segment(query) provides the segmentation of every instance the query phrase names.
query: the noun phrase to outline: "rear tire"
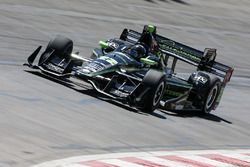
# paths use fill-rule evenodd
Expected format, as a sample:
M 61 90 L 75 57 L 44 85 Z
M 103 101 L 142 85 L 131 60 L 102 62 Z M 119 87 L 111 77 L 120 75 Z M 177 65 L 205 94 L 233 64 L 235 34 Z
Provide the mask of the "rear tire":
M 64 58 L 70 58 L 71 52 L 72 54 L 73 46 L 73 41 L 71 39 L 61 36 L 58 35 L 58 36 L 49 42 L 49 43 L 45 51 L 41 56 L 39 60 L 39 65 L 43 64 L 46 60 L 47 61 L 50 56 L 52 52 L 54 52 L 53 55 L 57 55 L 59 57 L 63 59 Z
M 165 75 L 161 72 L 152 69 L 148 71 L 143 79 L 142 84 L 146 86 L 147 88 L 151 88 L 150 89 L 146 94 L 144 97 L 144 102 L 142 109 L 143 111 L 149 113 L 153 113 L 154 110 L 158 108 L 159 105 L 165 89 Z
M 221 87 L 221 83 L 220 79 L 214 76 L 212 78 L 210 75 L 210 82 L 205 96 L 204 101 L 205 102 L 202 109 L 202 113 L 207 114 L 211 112 L 214 108 L 216 101 L 220 93 Z
M 207 114 L 211 112 L 214 108 L 216 104 L 216 101 L 220 93 L 221 89 L 221 80 L 216 76 L 212 74 L 206 72 L 200 71 L 194 73 L 190 76 L 189 81 L 193 86 L 193 89 L 195 93 L 195 97 L 192 99 L 194 107 L 195 106 L 201 109 L 201 111 L 203 114 Z

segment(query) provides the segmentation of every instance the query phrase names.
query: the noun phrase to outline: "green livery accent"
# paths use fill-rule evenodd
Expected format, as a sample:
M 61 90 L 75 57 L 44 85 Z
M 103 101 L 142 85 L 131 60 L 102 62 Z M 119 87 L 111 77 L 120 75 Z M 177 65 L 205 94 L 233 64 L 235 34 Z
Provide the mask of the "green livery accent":
M 181 56 L 185 58 L 189 59 L 197 63 L 199 63 L 201 59 L 198 57 L 201 55 L 196 55 L 196 53 L 181 47 L 175 45 L 175 42 L 170 40 L 161 40 L 160 42 L 159 40 L 159 45 L 161 49 L 168 51 Z
M 105 49 L 109 47 L 107 42 L 101 41 L 99 41 L 99 44 L 101 48 Z
M 178 92 L 170 90 L 165 90 L 164 94 L 165 94 L 169 96 L 173 96 L 177 97 L 182 95 L 183 93 Z
M 115 65 L 119 63 L 116 61 L 116 60 L 106 56 L 103 56 L 98 59 L 104 60 L 111 64 L 111 65 Z
M 142 58 L 141 57 L 140 62 L 148 65 L 156 65 L 159 64 L 155 61 L 151 60 L 147 58 Z
M 188 89 L 192 88 L 192 84 L 190 84 L 186 82 L 173 77 L 171 78 L 167 78 L 168 85 L 171 86 L 178 87 L 186 89 Z
M 153 33 L 155 30 L 155 26 L 152 25 L 148 25 L 147 30 L 148 32 Z
M 162 54 L 160 53 L 162 52 L 158 51 L 155 53 L 156 56 L 160 58 Z
M 89 77 L 96 77 L 98 75 L 102 75 L 103 74 L 113 72 L 118 70 L 115 68 L 109 68 L 111 69 L 102 70 L 104 71 L 94 72 L 83 74 Z

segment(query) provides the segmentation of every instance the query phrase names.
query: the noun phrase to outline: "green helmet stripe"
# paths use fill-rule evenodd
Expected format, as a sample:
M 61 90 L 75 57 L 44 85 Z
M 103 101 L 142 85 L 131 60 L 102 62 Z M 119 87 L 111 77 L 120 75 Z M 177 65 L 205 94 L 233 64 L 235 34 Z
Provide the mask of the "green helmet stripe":
M 155 26 L 151 25 L 148 25 L 148 30 L 147 28 L 148 32 L 153 33 L 155 30 Z

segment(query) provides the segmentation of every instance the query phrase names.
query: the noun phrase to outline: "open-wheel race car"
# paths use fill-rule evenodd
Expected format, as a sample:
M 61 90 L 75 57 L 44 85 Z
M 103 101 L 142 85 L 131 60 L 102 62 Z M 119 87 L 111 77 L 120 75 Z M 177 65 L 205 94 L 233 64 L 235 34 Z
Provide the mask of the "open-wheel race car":
M 151 50 L 146 37 L 142 40 L 142 33 L 132 30 L 124 29 L 119 38 L 113 38 L 106 41 L 99 41 L 100 47 L 93 50 L 93 54 L 87 58 L 79 55 L 79 52 L 73 53 L 73 41 L 63 36 L 58 36 L 54 39 L 50 41 L 45 51 L 41 54 L 37 65 L 32 64 L 43 46 L 40 46 L 28 57 L 26 65 L 34 69 L 38 69 L 46 74 L 56 78 L 63 78 L 74 77 L 83 81 L 91 84 L 95 90 L 113 99 L 118 100 L 125 104 L 145 112 L 151 113 L 159 107 L 165 110 L 197 110 L 203 113 L 208 113 L 216 108 L 220 102 L 223 91 L 226 85 L 229 81 L 233 72 L 233 68 L 215 61 L 216 57 L 216 49 L 205 49 L 205 51 L 201 51 L 156 34 L 154 34 L 154 39 L 157 44 L 157 54 Z M 176 64 L 178 60 L 194 66 L 197 70 L 190 73 L 187 79 L 180 77 L 175 71 Z

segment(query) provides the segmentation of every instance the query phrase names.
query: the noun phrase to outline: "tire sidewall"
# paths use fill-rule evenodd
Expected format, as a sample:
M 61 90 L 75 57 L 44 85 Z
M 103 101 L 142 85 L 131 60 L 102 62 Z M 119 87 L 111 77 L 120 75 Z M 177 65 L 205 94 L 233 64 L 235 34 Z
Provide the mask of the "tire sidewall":
M 72 40 L 68 38 L 63 36 L 58 35 L 52 40 L 51 40 L 47 46 L 46 51 L 49 51 L 54 50 L 55 54 L 56 54 L 60 57 L 64 58 L 69 57 L 73 50 L 73 42 Z
M 203 113 L 208 114 L 213 110 L 217 99 L 220 93 L 221 87 L 221 83 L 219 79 L 217 77 L 215 80 L 211 80 L 211 84 L 206 93 L 205 99 L 204 101 L 203 110 L 202 108 Z M 212 94 L 212 98 L 210 100 L 210 94 Z M 214 91 L 215 90 L 216 89 L 215 95 L 212 91 Z M 208 107 L 208 103 L 212 103 L 209 105 Z
M 154 70 L 150 70 L 145 76 L 143 82 L 144 86 L 151 89 L 144 95 L 143 107 L 143 111 L 149 113 L 153 113 L 154 110 L 157 109 L 160 103 L 160 101 L 164 93 L 164 92 L 166 85 L 165 76 L 162 72 Z
M 202 71 L 197 71 L 190 76 L 189 81 L 193 86 L 193 90 L 196 94 L 196 98 L 192 99 L 194 100 L 193 103 L 196 103 L 196 107 L 200 108 L 202 113 L 208 114 L 209 113 L 213 110 L 221 90 L 221 80 L 216 76 L 212 74 Z M 207 104 L 209 100 L 209 96 L 211 92 L 216 86 L 217 91 L 212 100 L 212 103 L 207 108 Z M 207 81 L 203 83 L 196 80 L 195 78 L 200 76 L 206 78 Z
M 57 35 L 54 39 L 50 40 L 50 41 L 47 46 L 45 51 L 44 52 L 41 56 L 39 60 L 39 65 L 41 65 L 47 61 L 52 55 L 52 54 L 57 56 L 63 59 L 67 59 L 71 57 L 70 56 L 73 50 L 73 41 L 70 39 L 63 36 Z

